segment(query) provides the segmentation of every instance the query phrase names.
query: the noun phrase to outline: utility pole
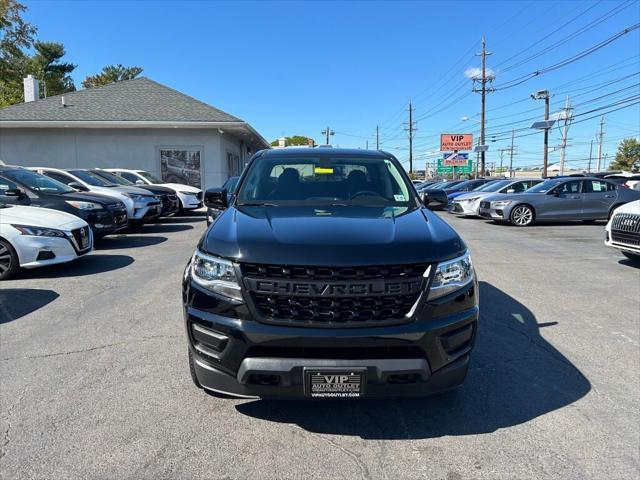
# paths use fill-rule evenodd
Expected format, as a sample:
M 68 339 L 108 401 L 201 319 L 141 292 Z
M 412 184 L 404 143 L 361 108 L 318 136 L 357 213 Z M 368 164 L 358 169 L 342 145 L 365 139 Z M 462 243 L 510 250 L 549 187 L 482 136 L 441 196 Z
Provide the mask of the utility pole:
M 599 142 L 598 147 L 598 151 L 597 172 L 600 172 L 601 168 L 602 155 L 602 151 L 604 132 L 604 125 L 605 123 L 604 116 L 601 117 L 600 126 L 600 130 L 598 136 L 598 140 Z
M 590 145 L 590 151 L 589 156 L 588 168 L 587 170 L 589 174 L 591 171 L 592 154 L 593 146 L 593 140 L 591 140 Z
M 478 164 L 480 155 L 480 151 L 476 151 L 475 173 L 474 178 L 477 179 L 478 179 Z M 478 137 L 477 144 L 478 145 L 480 145 L 480 140 Z
M 379 127 L 380 126 L 376 125 L 376 150 L 378 150 L 380 149 L 379 142 Z
M 329 145 L 330 143 L 330 136 L 336 135 L 335 134 L 335 132 L 328 127 L 320 133 L 324 134 L 322 135 L 326 135 L 326 145 Z
M 493 74 L 487 77 L 486 70 L 486 56 L 491 55 L 491 52 L 486 52 L 486 44 L 484 34 L 482 40 L 482 52 L 475 55 L 481 57 L 481 66 L 482 76 L 480 79 L 476 78 L 471 79 L 475 82 L 477 81 L 481 83 L 479 88 L 473 88 L 473 91 L 481 94 L 481 112 L 480 135 L 480 144 L 485 146 L 485 116 L 486 94 L 494 89 L 491 87 L 487 87 L 487 83 L 491 82 L 494 78 Z M 480 158 L 481 166 L 481 175 L 485 175 L 485 156 L 486 152 L 484 150 L 480 152 L 481 160 Z
M 567 139 L 568 131 L 572 118 L 572 110 L 570 100 L 568 95 L 566 99 L 565 107 L 563 111 L 564 115 L 564 124 L 562 136 L 562 143 L 560 155 L 560 176 L 564 175 L 565 153 L 566 155 Z
M 368 138 L 366 141 L 366 147 L 365 147 L 367 151 L 369 149 L 368 142 Z
M 510 151 L 510 162 L 509 173 L 509 177 L 512 177 L 513 167 L 514 144 L 515 131 L 516 130 L 512 130 L 511 146 Z
M 413 171 L 413 137 L 414 133 L 417 129 L 415 127 L 415 123 L 413 120 L 413 109 L 412 104 L 413 103 L 409 102 L 408 110 L 409 114 L 409 119 L 406 130 L 408 132 L 409 146 L 409 173 L 411 174 Z
M 530 95 L 533 100 L 538 100 L 545 99 L 545 113 L 544 120 L 542 128 L 544 131 L 544 141 L 543 164 L 543 169 L 542 176 L 543 178 L 547 177 L 548 161 L 548 139 L 550 126 L 549 117 L 549 108 L 550 94 L 548 90 L 540 90 L 535 93 Z M 533 128 L 539 128 L 536 123 Z

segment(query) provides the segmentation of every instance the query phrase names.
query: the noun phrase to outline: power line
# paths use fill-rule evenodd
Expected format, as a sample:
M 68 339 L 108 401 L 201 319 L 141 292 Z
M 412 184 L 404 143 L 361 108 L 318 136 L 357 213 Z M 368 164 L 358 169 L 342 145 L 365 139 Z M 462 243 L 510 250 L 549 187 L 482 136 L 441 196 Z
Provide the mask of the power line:
M 640 28 L 640 23 L 631 26 L 604 40 L 597 44 L 553 65 L 541 69 L 519 77 L 504 84 L 496 86 L 496 90 L 504 90 L 521 84 L 531 79 L 558 69 L 575 62 L 607 46 L 627 34 L 639 28 Z

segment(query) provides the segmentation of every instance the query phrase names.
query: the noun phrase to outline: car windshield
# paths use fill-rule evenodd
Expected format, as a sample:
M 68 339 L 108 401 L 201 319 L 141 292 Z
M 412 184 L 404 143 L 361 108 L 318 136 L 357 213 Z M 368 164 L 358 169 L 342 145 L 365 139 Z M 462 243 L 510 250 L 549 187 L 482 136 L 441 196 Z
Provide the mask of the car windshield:
M 563 181 L 555 179 L 553 180 L 547 180 L 536 185 L 524 191 L 523 193 L 546 193 Z
M 494 192 L 498 191 L 502 188 L 512 183 L 512 180 L 494 180 L 494 181 L 487 183 L 476 189 L 473 191 L 480 192 Z
M 107 181 L 113 184 L 124 186 L 129 186 L 134 184 L 126 179 L 115 175 L 109 172 L 102 170 L 92 170 L 91 173 L 100 177 Z
M 416 199 L 411 193 L 407 176 L 401 172 L 399 165 L 390 159 L 382 157 L 337 156 L 332 157 L 324 156 L 291 156 L 261 158 L 252 162 L 238 193 L 238 204 L 264 205 L 310 205 L 367 206 L 404 206 L 417 205 Z
M 155 184 L 158 183 L 163 183 L 163 181 L 157 178 L 148 172 L 144 171 L 137 171 L 136 173 L 146 179 L 150 182 Z
M 22 184 L 32 190 L 44 193 L 50 193 L 61 194 L 75 192 L 75 190 L 58 181 L 40 174 L 27 170 L 16 170 L 14 171 L 4 173 L 9 179 Z
M 117 185 L 109 182 L 103 178 L 97 175 L 85 170 L 68 170 L 68 172 L 80 179 L 86 183 L 93 186 L 106 187 L 112 187 Z
M 472 181 L 462 181 L 452 186 L 446 187 L 445 188 L 452 191 L 458 191 L 467 188 L 471 187 L 473 189 L 474 182 Z

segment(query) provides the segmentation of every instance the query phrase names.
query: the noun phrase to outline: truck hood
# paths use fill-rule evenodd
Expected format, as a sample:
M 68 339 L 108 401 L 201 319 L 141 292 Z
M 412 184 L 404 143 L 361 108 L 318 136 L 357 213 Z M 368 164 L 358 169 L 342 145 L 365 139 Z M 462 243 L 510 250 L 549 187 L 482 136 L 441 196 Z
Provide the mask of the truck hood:
M 88 225 L 85 221 L 71 214 L 52 209 L 29 206 L 20 206 L 16 205 L 0 209 L 0 222 L 5 224 L 10 223 L 31 226 L 70 229 L 78 228 Z
M 416 208 L 412 209 L 393 207 L 311 207 L 307 206 L 247 207 L 231 206 L 220 215 L 200 241 L 199 248 L 211 254 L 243 262 L 273 264 L 319 265 L 327 266 L 374 265 L 408 263 L 435 262 L 453 258 L 464 253 L 466 246 L 454 230 L 438 217 L 425 209 Z

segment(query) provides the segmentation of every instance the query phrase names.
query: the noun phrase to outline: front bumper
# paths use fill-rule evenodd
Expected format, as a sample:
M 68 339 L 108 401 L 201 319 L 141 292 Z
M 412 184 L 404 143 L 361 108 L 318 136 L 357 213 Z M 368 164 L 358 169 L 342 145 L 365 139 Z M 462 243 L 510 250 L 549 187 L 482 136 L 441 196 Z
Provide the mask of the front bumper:
M 77 246 L 74 245 L 72 237 L 70 233 L 68 238 L 51 237 L 31 236 L 26 235 L 21 237 L 16 249 L 21 267 L 27 269 L 69 262 L 92 251 L 93 247 L 93 236 L 89 234 L 88 246 L 82 250 Z
M 605 245 L 614 248 L 631 253 L 635 254 L 640 255 L 640 233 L 630 234 L 624 231 L 624 237 L 620 239 L 619 238 L 621 231 L 616 238 L 617 239 L 613 239 L 611 233 L 608 229 L 605 234 Z
M 182 204 L 182 208 L 186 210 L 197 209 L 203 206 L 202 192 L 199 192 L 192 195 L 190 194 L 179 193 L 178 195 Z
M 503 221 L 508 219 L 508 215 L 506 215 L 504 209 L 489 208 L 484 208 L 480 207 L 479 212 L 479 216 L 481 217 L 499 221 Z
M 366 368 L 366 397 L 395 397 L 427 395 L 455 388 L 463 382 L 469 365 L 469 356 L 476 337 L 478 313 L 477 282 L 473 282 L 459 291 L 422 305 L 416 312 L 412 321 L 396 325 L 334 329 L 276 325 L 259 322 L 247 317 L 245 313 L 235 318 L 220 314 L 220 302 L 202 291 L 187 278 L 184 285 L 184 315 L 189 348 L 194 358 L 194 369 L 200 384 L 206 389 L 238 396 L 255 397 L 304 398 L 304 368 Z
M 479 216 L 479 201 L 472 202 L 462 201 L 458 201 L 454 200 L 451 206 L 450 213 L 458 214 L 468 216 Z

